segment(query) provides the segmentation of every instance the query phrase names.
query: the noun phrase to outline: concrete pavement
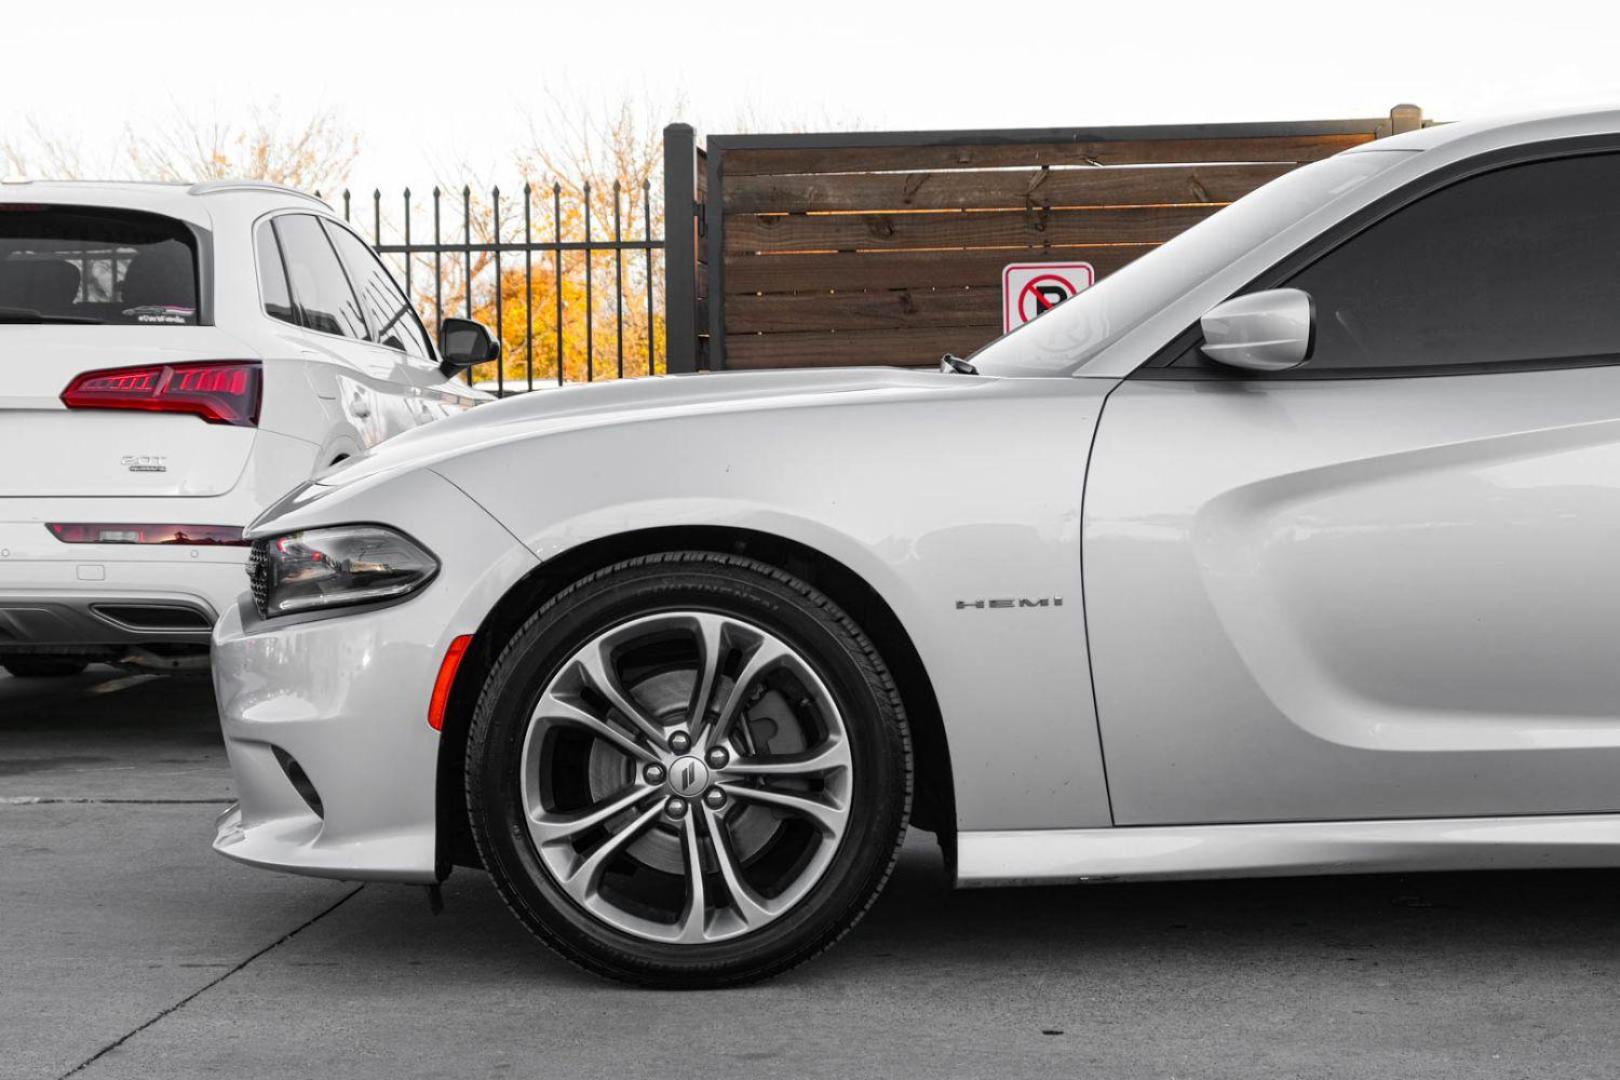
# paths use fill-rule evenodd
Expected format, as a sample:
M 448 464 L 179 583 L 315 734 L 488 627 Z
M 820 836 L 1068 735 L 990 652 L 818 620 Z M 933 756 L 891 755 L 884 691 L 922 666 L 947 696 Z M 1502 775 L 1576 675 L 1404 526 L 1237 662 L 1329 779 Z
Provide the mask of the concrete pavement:
M 633 992 L 578 973 L 529 940 L 480 874 L 458 872 L 447 885 L 445 914 L 431 916 L 422 889 L 312 881 L 243 869 L 211 854 L 212 819 L 230 793 L 205 681 L 127 678 L 105 670 L 61 685 L 0 678 L 0 1077 L 582 1077 L 1205 1077 L 1588 1077 L 1620 1075 L 1619 873 L 1448 875 L 948 892 L 930 837 L 914 838 L 888 891 L 860 928 L 828 956 L 765 986 L 717 994 Z

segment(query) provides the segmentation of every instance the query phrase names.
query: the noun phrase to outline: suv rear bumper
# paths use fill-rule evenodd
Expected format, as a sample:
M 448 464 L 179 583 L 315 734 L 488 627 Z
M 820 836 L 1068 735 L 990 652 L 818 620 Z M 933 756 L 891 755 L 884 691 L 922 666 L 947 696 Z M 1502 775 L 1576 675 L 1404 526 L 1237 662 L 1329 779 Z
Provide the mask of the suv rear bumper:
M 203 597 L 182 593 L 126 593 L 71 595 L 0 593 L 0 654 L 10 646 L 73 646 L 85 644 L 136 645 L 158 642 L 207 644 L 216 615 L 212 606 Z
M 246 548 L 191 546 L 62 545 L 50 539 L 57 551 L 36 543 L 27 547 L 8 542 L 19 526 L 0 523 L 0 655 L 9 652 L 125 649 L 155 644 L 206 647 L 216 618 L 246 589 Z M 27 532 L 46 532 L 37 523 Z

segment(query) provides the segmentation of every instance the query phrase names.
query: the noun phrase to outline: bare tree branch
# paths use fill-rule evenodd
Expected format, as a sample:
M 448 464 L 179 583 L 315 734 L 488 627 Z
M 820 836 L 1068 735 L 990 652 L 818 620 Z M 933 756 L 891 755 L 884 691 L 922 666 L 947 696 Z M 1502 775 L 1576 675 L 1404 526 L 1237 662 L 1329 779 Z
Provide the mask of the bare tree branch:
M 360 137 L 331 109 L 321 109 L 300 123 L 288 123 L 282 116 L 277 100 L 251 108 L 245 124 L 232 124 L 216 116 L 205 119 L 178 109 L 170 119 L 141 132 L 129 131 L 129 162 L 135 174 L 144 179 L 179 181 L 234 178 L 265 180 L 309 191 L 331 191 L 342 186 L 360 152 Z
M 120 148 L 111 147 L 104 164 L 98 165 L 90 163 L 80 142 L 49 125 L 38 117 L 30 117 L 25 120 L 23 136 L 0 140 L 0 164 L 6 174 L 34 178 L 77 179 L 117 177 Z
M 201 117 L 177 104 L 166 119 L 126 128 L 122 142 L 106 148 L 103 161 L 92 160 L 81 141 L 31 117 L 20 136 L 0 140 L 0 164 L 7 173 L 55 179 L 139 179 L 178 182 L 231 178 L 267 180 L 306 190 L 330 191 L 342 186 L 360 152 L 360 138 L 333 109 L 321 109 L 300 122 L 286 119 L 276 99 L 249 109 L 245 121 L 235 122 L 216 114 Z

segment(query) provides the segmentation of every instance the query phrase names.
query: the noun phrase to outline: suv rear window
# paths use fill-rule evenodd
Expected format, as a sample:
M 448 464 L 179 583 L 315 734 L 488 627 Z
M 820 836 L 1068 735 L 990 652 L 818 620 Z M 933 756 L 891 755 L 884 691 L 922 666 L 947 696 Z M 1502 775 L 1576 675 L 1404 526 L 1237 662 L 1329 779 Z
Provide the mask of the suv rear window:
M 195 325 L 198 321 L 198 284 L 196 239 L 184 223 L 144 212 L 88 207 L 0 204 L 0 323 L 49 323 Z

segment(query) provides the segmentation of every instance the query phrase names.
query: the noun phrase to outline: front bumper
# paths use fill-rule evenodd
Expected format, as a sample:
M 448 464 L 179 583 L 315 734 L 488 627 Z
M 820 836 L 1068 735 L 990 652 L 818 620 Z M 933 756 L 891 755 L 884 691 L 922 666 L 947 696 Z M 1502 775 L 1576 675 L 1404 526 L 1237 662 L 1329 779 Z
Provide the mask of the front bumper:
M 533 555 L 458 489 L 429 471 L 418 471 L 352 498 L 333 496 L 319 504 L 319 520 L 291 520 L 288 529 L 356 521 L 385 521 L 428 545 L 442 563 L 430 586 L 399 604 L 303 620 L 260 620 L 246 596 L 223 615 L 214 633 L 213 670 L 222 728 L 239 802 L 220 818 L 214 848 L 225 856 L 252 865 L 314 876 L 430 883 L 438 878 L 436 837 L 439 736 L 426 722 L 432 687 L 445 652 L 454 637 L 474 632 L 505 590 L 536 564 Z

